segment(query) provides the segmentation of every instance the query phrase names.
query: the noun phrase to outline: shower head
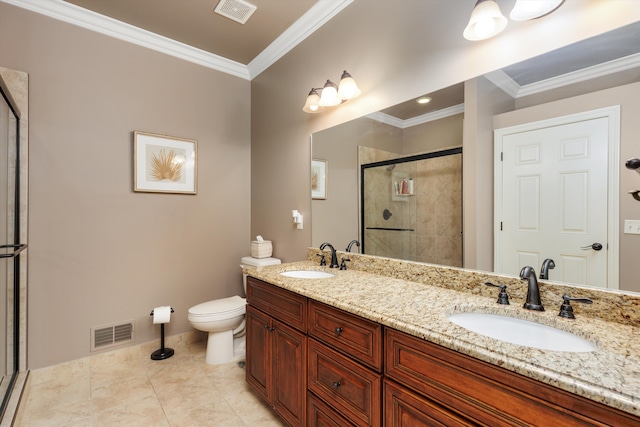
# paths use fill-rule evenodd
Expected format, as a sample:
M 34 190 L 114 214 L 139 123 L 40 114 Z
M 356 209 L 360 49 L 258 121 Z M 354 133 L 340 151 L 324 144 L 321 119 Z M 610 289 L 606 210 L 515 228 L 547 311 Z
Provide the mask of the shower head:
M 387 172 L 388 171 L 391 171 L 395 169 L 396 165 L 397 164 L 392 164 L 386 167 Z

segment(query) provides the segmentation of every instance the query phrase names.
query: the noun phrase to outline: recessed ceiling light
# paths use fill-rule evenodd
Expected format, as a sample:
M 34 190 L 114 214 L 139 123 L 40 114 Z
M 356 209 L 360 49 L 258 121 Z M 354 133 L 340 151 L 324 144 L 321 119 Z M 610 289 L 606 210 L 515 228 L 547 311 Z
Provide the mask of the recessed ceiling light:
M 417 103 L 422 104 L 426 104 L 430 102 L 431 100 L 431 98 L 429 97 L 421 97 L 416 100 Z

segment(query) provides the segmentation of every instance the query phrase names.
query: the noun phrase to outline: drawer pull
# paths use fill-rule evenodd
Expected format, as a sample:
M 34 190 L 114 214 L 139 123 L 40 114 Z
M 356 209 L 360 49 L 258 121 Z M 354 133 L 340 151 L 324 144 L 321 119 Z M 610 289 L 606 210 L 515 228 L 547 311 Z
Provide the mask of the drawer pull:
M 271 327 L 267 324 L 265 324 L 264 327 L 266 329 L 271 332 L 271 331 L 275 330 L 275 327 Z
M 343 328 L 341 327 L 337 327 L 336 326 L 335 331 L 336 336 L 341 336 L 339 335 L 343 332 Z
M 332 383 L 334 389 L 336 390 L 341 386 L 341 382 L 340 381 L 336 381 Z

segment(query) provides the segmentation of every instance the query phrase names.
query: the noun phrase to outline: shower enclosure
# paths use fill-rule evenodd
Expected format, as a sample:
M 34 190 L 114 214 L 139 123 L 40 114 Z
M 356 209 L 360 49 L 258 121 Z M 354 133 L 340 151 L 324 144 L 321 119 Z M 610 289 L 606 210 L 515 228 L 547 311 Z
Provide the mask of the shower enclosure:
M 462 266 L 462 148 L 446 150 L 361 164 L 360 193 L 362 253 L 394 258 L 460 267 Z
M 21 203 L 20 192 L 20 112 L 13 103 L 11 96 L 2 79 L 0 79 L 0 144 L 0 400 L 0 418 L 3 417 L 18 374 L 20 349 L 20 303 L 21 263 L 20 254 L 27 245 L 20 242 L 21 237 L 20 210 Z

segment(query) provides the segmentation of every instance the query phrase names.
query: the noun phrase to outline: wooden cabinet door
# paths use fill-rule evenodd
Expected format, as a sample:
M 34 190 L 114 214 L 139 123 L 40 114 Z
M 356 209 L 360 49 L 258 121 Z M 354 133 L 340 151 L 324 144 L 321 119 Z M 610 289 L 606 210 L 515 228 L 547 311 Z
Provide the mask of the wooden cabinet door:
M 435 403 L 402 387 L 390 381 L 384 380 L 384 426 L 389 427 L 443 426 L 441 427 L 475 426 L 476 424 L 462 418 L 458 415 Z
M 272 403 L 275 411 L 293 426 L 304 426 L 306 418 L 307 374 L 306 362 L 307 354 L 307 339 L 305 335 L 273 319 L 273 328 L 270 332 L 272 336 L 272 352 L 271 357 L 272 361 L 273 397 Z
M 332 408 L 320 399 L 316 397 L 313 393 L 309 392 L 307 396 L 307 400 L 308 404 L 307 408 L 307 427 L 353 427 L 353 424 L 345 419 Z
M 271 403 L 272 377 L 271 345 L 272 341 L 270 331 L 272 326 L 270 317 L 251 306 L 247 306 L 246 315 L 246 354 L 247 354 L 245 367 L 246 373 L 246 380 L 265 401 Z

